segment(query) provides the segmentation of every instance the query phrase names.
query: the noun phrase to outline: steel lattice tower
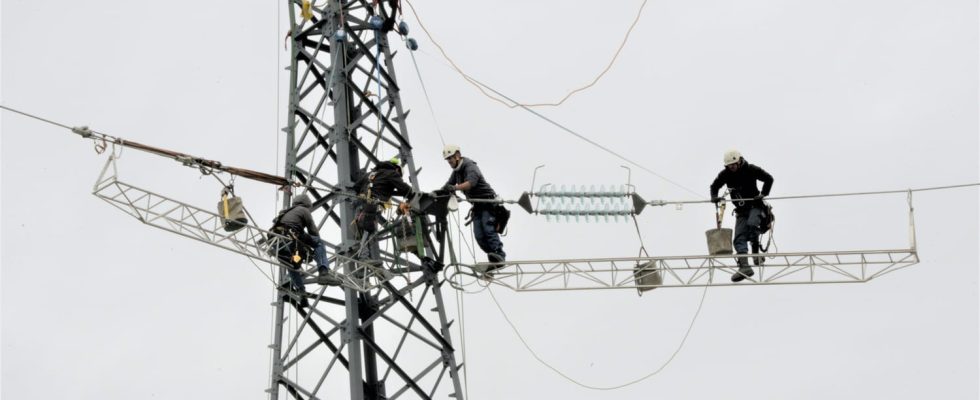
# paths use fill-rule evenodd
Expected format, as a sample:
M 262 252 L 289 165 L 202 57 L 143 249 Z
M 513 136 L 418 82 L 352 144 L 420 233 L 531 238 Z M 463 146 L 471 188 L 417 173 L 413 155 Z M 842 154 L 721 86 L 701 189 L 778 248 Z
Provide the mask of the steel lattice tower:
M 401 272 L 371 291 L 362 291 L 347 287 L 308 285 L 311 307 L 303 307 L 283 289 L 276 296 L 270 399 L 340 397 L 348 390 L 351 399 L 429 398 L 447 396 L 464 398 L 455 357 L 440 282 L 446 224 L 420 218 L 425 258 L 399 254 L 397 249 L 387 249 L 391 234 L 376 236 L 385 270 Z M 354 200 L 348 191 L 358 174 L 393 156 L 400 156 L 412 188 L 419 189 L 406 122 L 407 113 L 401 105 L 388 35 L 398 38 L 397 31 L 390 31 L 397 2 L 327 0 L 321 5 L 289 0 L 291 57 L 285 174 L 290 180 L 305 183 L 314 202 L 314 216 L 331 252 L 344 255 L 353 254 L 360 244 L 351 225 L 354 215 Z M 348 262 L 343 271 L 350 273 L 356 268 Z M 280 269 L 280 282 L 287 281 L 284 269 Z

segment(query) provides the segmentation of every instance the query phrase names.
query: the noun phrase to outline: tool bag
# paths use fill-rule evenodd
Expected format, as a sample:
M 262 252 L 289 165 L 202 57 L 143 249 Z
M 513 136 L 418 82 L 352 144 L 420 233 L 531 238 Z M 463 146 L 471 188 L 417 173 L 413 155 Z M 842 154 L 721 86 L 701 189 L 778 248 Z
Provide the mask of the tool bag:
M 495 220 L 495 231 L 499 234 L 503 234 L 505 231 L 511 215 L 510 211 L 507 208 L 500 204 L 495 204 L 490 211 Z
M 769 231 L 773 228 L 775 219 L 773 212 L 773 208 L 769 202 L 764 201 L 762 207 L 763 213 L 762 220 L 760 224 L 760 229 L 759 231 L 760 235 L 765 233 Z

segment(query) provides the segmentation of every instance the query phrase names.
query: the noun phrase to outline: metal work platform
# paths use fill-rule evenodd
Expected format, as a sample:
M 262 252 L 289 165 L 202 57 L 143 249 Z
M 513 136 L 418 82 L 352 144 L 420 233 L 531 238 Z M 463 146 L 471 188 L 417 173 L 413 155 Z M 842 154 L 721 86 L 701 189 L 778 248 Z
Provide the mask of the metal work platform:
M 110 156 L 93 188 L 93 194 L 145 224 L 246 256 L 252 259 L 279 267 L 280 263 L 275 255 L 277 247 L 286 245 L 288 238 L 259 228 L 250 224 L 232 232 L 224 231 L 220 215 L 186 204 L 129 184 L 119 180 L 114 156 Z M 342 281 L 341 286 L 360 291 L 368 291 L 378 287 L 394 277 L 381 268 L 364 262 L 335 254 L 331 259 L 331 268 Z M 307 265 L 303 274 L 309 277 L 308 281 L 315 280 L 315 268 Z M 350 274 L 343 274 L 344 263 L 350 264 L 353 268 Z
M 755 275 L 738 283 L 731 282 L 730 277 L 737 269 L 734 255 L 613 258 L 519 261 L 508 261 L 488 275 L 486 271 L 491 264 L 481 263 L 473 265 L 460 264 L 452 266 L 459 273 L 470 275 L 519 292 L 534 291 L 621 289 L 636 289 L 642 292 L 656 288 L 720 286 L 742 286 L 865 282 L 918 263 L 919 259 L 914 248 L 893 250 L 868 250 L 829 252 L 769 253 L 763 266 L 753 266 Z M 753 255 L 739 256 L 749 258 Z

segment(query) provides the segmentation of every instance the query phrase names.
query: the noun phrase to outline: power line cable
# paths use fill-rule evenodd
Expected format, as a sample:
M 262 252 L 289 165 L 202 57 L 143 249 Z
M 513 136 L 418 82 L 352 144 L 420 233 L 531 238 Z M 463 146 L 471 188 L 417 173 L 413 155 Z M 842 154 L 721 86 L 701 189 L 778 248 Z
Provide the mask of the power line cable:
M 574 95 L 590 88 L 596 84 L 614 65 L 638 22 L 647 3 L 647 0 L 643 0 L 640 5 L 633 20 L 628 29 L 624 37 L 604 69 L 587 84 L 569 91 L 566 95 L 559 100 L 554 102 L 530 103 L 520 103 L 507 99 L 514 104 L 507 104 L 484 91 L 480 86 L 483 85 L 474 80 L 459 67 L 446 52 L 442 46 L 436 41 L 431 33 L 423 23 L 420 18 L 414 6 L 410 1 L 406 0 L 419 25 L 433 44 L 438 48 L 443 56 L 463 78 L 478 88 L 481 93 L 490 98 L 505 105 L 510 108 L 514 108 L 519 106 L 532 107 L 559 106 Z
M 432 118 L 438 135 L 444 147 L 446 143 L 439 124 L 436 118 L 430 97 L 425 84 L 423 80 L 413 51 L 409 51 L 418 78 Z
M 72 127 L 56 122 L 46 119 L 26 112 L 20 111 L 0 104 L 0 108 L 35 119 L 60 127 L 70 130 L 72 129 Z
M 514 100 L 493 88 L 471 77 L 467 76 L 473 83 L 480 85 L 500 96 L 535 116 L 574 136 L 611 155 L 659 178 L 670 184 L 696 195 L 700 195 L 697 192 L 678 183 L 626 157 L 563 125 L 526 106 L 518 104 Z
M 860 196 L 878 195 L 887 194 L 905 194 L 911 192 L 917 192 L 943 190 L 968 187 L 980 186 L 980 182 L 975 183 L 969 183 L 930 187 L 874 191 L 855 192 L 833 193 L 819 194 L 763 197 L 766 200 L 780 200 L 799 199 L 820 198 L 837 197 Z M 665 205 L 688 204 L 697 204 L 710 203 L 710 200 L 689 200 L 671 201 L 655 200 L 647 203 L 658 206 Z M 736 199 L 727 199 L 723 201 L 733 202 L 752 201 L 756 199 L 752 198 L 738 198 Z
M 422 22 L 411 1 L 405 0 L 422 29 L 455 71 L 459 73 L 463 78 L 476 87 L 486 96 L 510 108 L 520 107 L 540 118 L 622 160 L 656 176 L 672 184 L 696 195 L 698 193 L 655 172 L 585 137 L 529 108 L 535 104 L 527 105 L 516 101 L 465 73 L 448 55 L 445 50 L 434 38 Z M 564 102 L 569 96 L 594 84 L 612 65 L 639 19 L 641 13 L 646 4 L 646 0 L 644 0 L 622 43 L 607 67 L 593 82 L 585 87 L 577 89 L 571 92 L 557 104 Z M 488 94 L 486 89 L 510 102 L 510 105 L 498 98 Z
M 590 139 L 551 119 L 528 107 L 521 105 L 517 105 L 522 109 L 548 122 L 562 130 L 600 149 L 617 158 L 641 169 L 677 187 L 685 190 L 698 196 L 698 192 L 688 188 L 618 153 Z M 513 100 L 496 90 L 488 86 L 484 85 L 488 89 L 510 101 L 514 101 Z

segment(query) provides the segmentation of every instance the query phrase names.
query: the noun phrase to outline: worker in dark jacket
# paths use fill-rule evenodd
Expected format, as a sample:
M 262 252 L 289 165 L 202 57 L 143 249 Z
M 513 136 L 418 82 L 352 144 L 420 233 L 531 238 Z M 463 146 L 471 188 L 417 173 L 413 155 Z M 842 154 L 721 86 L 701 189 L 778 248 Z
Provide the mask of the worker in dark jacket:
M 735 201 L 736 224 L 734 234 L 733 245 L 737 254 L 748 254 L 748 248 L 747 243 L 751 243 L 753 252 L 758 254 L 759 246 L 759 238 L 762 220 L 765 218 L 766 208 L 762 200 L 769 194 L 773 184 L 773 177 L 763 169 L 747 162 L 737 150 L 730 150 L 724 154 L 724 168 L 710 186 L 711 199 L 715 204 L 723 200 L 718 195 L 719 190 L 723 185 L 728 187 L 732 200 L 746 199 L 742 201 Z M 739 269 L 731 278 L 733 282 L 738 282 L 755 274 L 748 264 L 748 258 L 736 258 Z M 755 257 L 755 265 L 761 265 L 765 257 Z M 757 187 L 757 181 L 763 181 L 761 193 Z
M 292 206 L 281 211 L 274 224 L 274 231 L 278 226 L 287 237 L 295 238 L 303 245 L 313 249 L 313 259 L 317 263 L 318 279 L 321 283 L 337 284 L 339 280 L 329 269 L 329 262 L 324 241 L 320 237 L 311 212 L 312 202 L 306 194 L 300 194 L 293 199 Z M 279 257 L 290 266 L 289 273 L 294 289 L 301 291 L 305 291 L 301 275 L 299 271 L 299 263 L 294 261 L 291 254 L 280 253 Z M 297 251 L 290 245 L 286 253 L 291 253 Z
M 400 209 L 407 212 L 408 201 L 413 192 L 412 187 L 403 178 L 403 174 L 399 159 L 396 157 L 388 161 L 378 163 L 370 172 L 359 179 L 355 185 L 361 197 L 356 204 L 356 213 L 355 220 L 362 240 L 368 240 L 372 234 L 378 231 L 378 223 L 386 222 L 381 215 L 381 207 L 387 204 L 393 196 L 400 196 L 407 200 Z M 370 257 L 373 261 L 378 259 L 380 251 L 376 241 L 370 239 L 369 243 Z
M 460 149 L 458 145 L 446 145 L 443 150 L 442 156 L 453 170 L 443 189 L 450 191 L 462 191 L 467 199 L 475 199 L 486 200 L 495 199 L 497 195 L 482 174 L 475 161 L 461 156 Z M 474 202 L 471 211 L 474 237 L 482 250 L 487 254 L 489 263 L 504 263 L 506 256 L 497 229 L 497 221 L 492 211 L 496 203 Z

